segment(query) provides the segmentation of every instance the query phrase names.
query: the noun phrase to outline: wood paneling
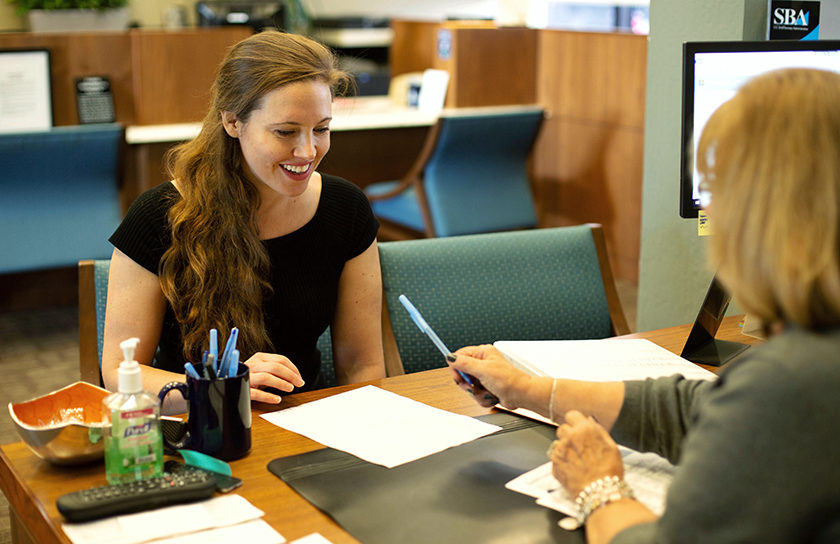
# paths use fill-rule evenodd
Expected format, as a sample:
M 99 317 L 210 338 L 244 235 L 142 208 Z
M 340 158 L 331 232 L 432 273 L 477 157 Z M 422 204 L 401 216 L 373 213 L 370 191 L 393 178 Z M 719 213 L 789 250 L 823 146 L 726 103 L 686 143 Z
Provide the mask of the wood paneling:
M 454 28 L 453 33 L 452 57 L 449 63 L 450 77 L 450 86 L 446 102 L 447 107 L 471 107 L 535 103 L 537 95 L 536 90 L 537 30 L 523 28 Z
M 135 104 L 135 125 L 195 122 L 203 119 L 209 106 L 210 89 L 220 63 L 229 47 L 252 34 L 250 27 L 233 26 L 211 29 L 193 29 L 176 31 L 131 31 L 132 92 Z
M 9 49 L 43 48 L 50 49 L 51 80 L 54 126 L 79 124 L 75 97 L 75 78 L 92 75 L 107 76 L 111 83 L 117 121 L 126 124 L 134 123 L 134 110 L 131 85 L 130 41 L 128 32 L 99 32 L 95 33 L 57 34 L 0 33 L 0 48 Z
M 490 21 L 454 21 L 439 23 L 404 21 L 393 21 L 394 37 L 390 53 L 390 71 L 394 75 L 412 71 L 419 72 L 431 68 L 446 70 L 451 75 L 445 105 L 451 108 L 534 103 L 536 99 L 536 78 L 537 40 L 538 31 L 526 28 L 498 28 Z M 439 32 L 448 33 L 449 47 L 442 48 L 449 56 L 442 58 L 438 55 Z
M 610 259 L 617 277 L 637 283 L 640 240 L 647 38 L 643 36 L 555 31 L 540 31 L 538 48 L 538 101 L 548 109 L 549 116 L 544 125 L 533 156 L 534 187 L 542 226 L 560 226 L 585 222 L 598 222 L 604 226 Z
M 435 65 L 437 33 L 441 24 L 437 22 L 424 22 L 400 20 L 391 20 L 391 27 L 393 31 L 393 39 L 389 53 L 389 66 L 391 77 L 410 72 L 421 72 Z

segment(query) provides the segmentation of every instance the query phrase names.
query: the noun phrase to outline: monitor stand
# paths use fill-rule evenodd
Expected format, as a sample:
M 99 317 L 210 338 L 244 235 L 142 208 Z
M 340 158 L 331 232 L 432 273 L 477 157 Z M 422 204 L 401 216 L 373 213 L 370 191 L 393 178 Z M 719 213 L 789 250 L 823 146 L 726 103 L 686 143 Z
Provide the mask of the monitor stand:
M 722 340 L 716 340 L 714 337 L 723 319 L 731 297 L 714 276 L 700 310 L 685 343 L 681 356 L 692 362 L 716 367 L 722 365 L 746 349 L 748 345 L 740 343 Z

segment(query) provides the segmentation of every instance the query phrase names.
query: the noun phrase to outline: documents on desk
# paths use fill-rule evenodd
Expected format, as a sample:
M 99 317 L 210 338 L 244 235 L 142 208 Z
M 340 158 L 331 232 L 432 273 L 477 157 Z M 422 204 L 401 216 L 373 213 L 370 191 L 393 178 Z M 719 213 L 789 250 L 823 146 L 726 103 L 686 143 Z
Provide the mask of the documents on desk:
M 260 518 L 265 514 L 241 496 L 233 494 L 218 497 L 197 503 L 177 505 L 138 513 L 111 517 L 85 523 L 63 524 L 62 528 L 73 544 L 138 544 L 154 540 L 156 544 L 226 544 L 237 541 L 281 544 L 287 540 Z
M 422 403 L 373 386 L 365 386 L 360 388 L 261 416 L 271 423 L 307 437 L 329 447 L 347 452 L 369 462 L 391 468 L 476 439 L 498 431 L 501 427 L 483 422 L 477 419 L 434 408 Z
M 602 340 L 498 341 L 493 344 L 515 365 L 532 375 L 590 381 L 614 381 L 633 380 L 681 374 L 689 379 L 715 379 L 716 375 L 689 361 L 678 356 L 648 340 L 642 339 L 606 339 Z
M 667 460 L 655 454 L 649 453 L 641 453 L 619 445 L 625 468 L 625 480 L 633 490 L 638 500 L 656 514 L 661 515 L 664 510 L 666 492 L 671 480 L 674 468 Z M 557 481 L 552 474 L 550 461 L 510 481 L 506 486 L 510 490 L 534 497 L 539 505 L 573 516 L 578 512 L 574 500 Z
M 716 375 L 647 340 L 641 339 L 606 339 L 601 340 L 545 341 L 498 341 L 493 344 L 513 364 L 533 375 L 592 381 L 613 381 L 641 379 L 681 374 L 690 379 L 715 379 Z M 659 516 L 663 512 L 666 493 L 671 480 L 674 468 L 667 460 L 653 453 L 641 453 L 619 445 L 625 468 L 625 479 L 634 491 L 639 501 Z M 536 498 L 539 505 L 574 516 L 577 510 L 574 501 L 552 475 L 550 461 L 510 481 L 507 488 Z M 519 410 L 513 411 L 529 417 L 533 415 Z

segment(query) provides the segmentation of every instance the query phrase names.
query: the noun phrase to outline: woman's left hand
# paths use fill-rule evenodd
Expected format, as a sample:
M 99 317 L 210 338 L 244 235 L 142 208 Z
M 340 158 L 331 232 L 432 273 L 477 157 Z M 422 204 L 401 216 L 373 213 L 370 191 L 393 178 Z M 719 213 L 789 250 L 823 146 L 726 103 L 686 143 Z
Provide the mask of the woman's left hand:
M 296 387 L 302 387 L 304 382 L 297 368 L 287 357 L 278 354 L 258 352 L 249 358 L 244 364 L 250 368 L 250 396 L 253 401 L 276 404 L 282 400 L 280 396 L 262 390 L 265 386 L 285 392 L 291 392 Z
M 591 417 L 588 418 L 578 411 L 568 411 L 565 417 L 566 422 L 557 428 L 557 439 L 553 443 L 551 456 L 553 475 L 566 489 L 571 497 L 576 497 L 586 485 L 602 477 L 613 476 L 623 477 L 624 472 L 622 459 L 617 446 L 605 429 Z

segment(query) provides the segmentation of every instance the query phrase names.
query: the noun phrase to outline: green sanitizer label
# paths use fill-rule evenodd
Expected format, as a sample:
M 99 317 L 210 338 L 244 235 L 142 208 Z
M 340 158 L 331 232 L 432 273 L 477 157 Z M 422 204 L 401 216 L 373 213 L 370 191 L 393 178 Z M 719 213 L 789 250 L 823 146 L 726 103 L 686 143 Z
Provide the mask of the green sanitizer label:
M 111 412 L 111 431 L 105 442 L 106 472 L 109 483 L 139 480 L 159 475 L 162 471 L 163 455 L 161 438 L 154 408 L 153 407 L 122 412 L 116 411 Z

